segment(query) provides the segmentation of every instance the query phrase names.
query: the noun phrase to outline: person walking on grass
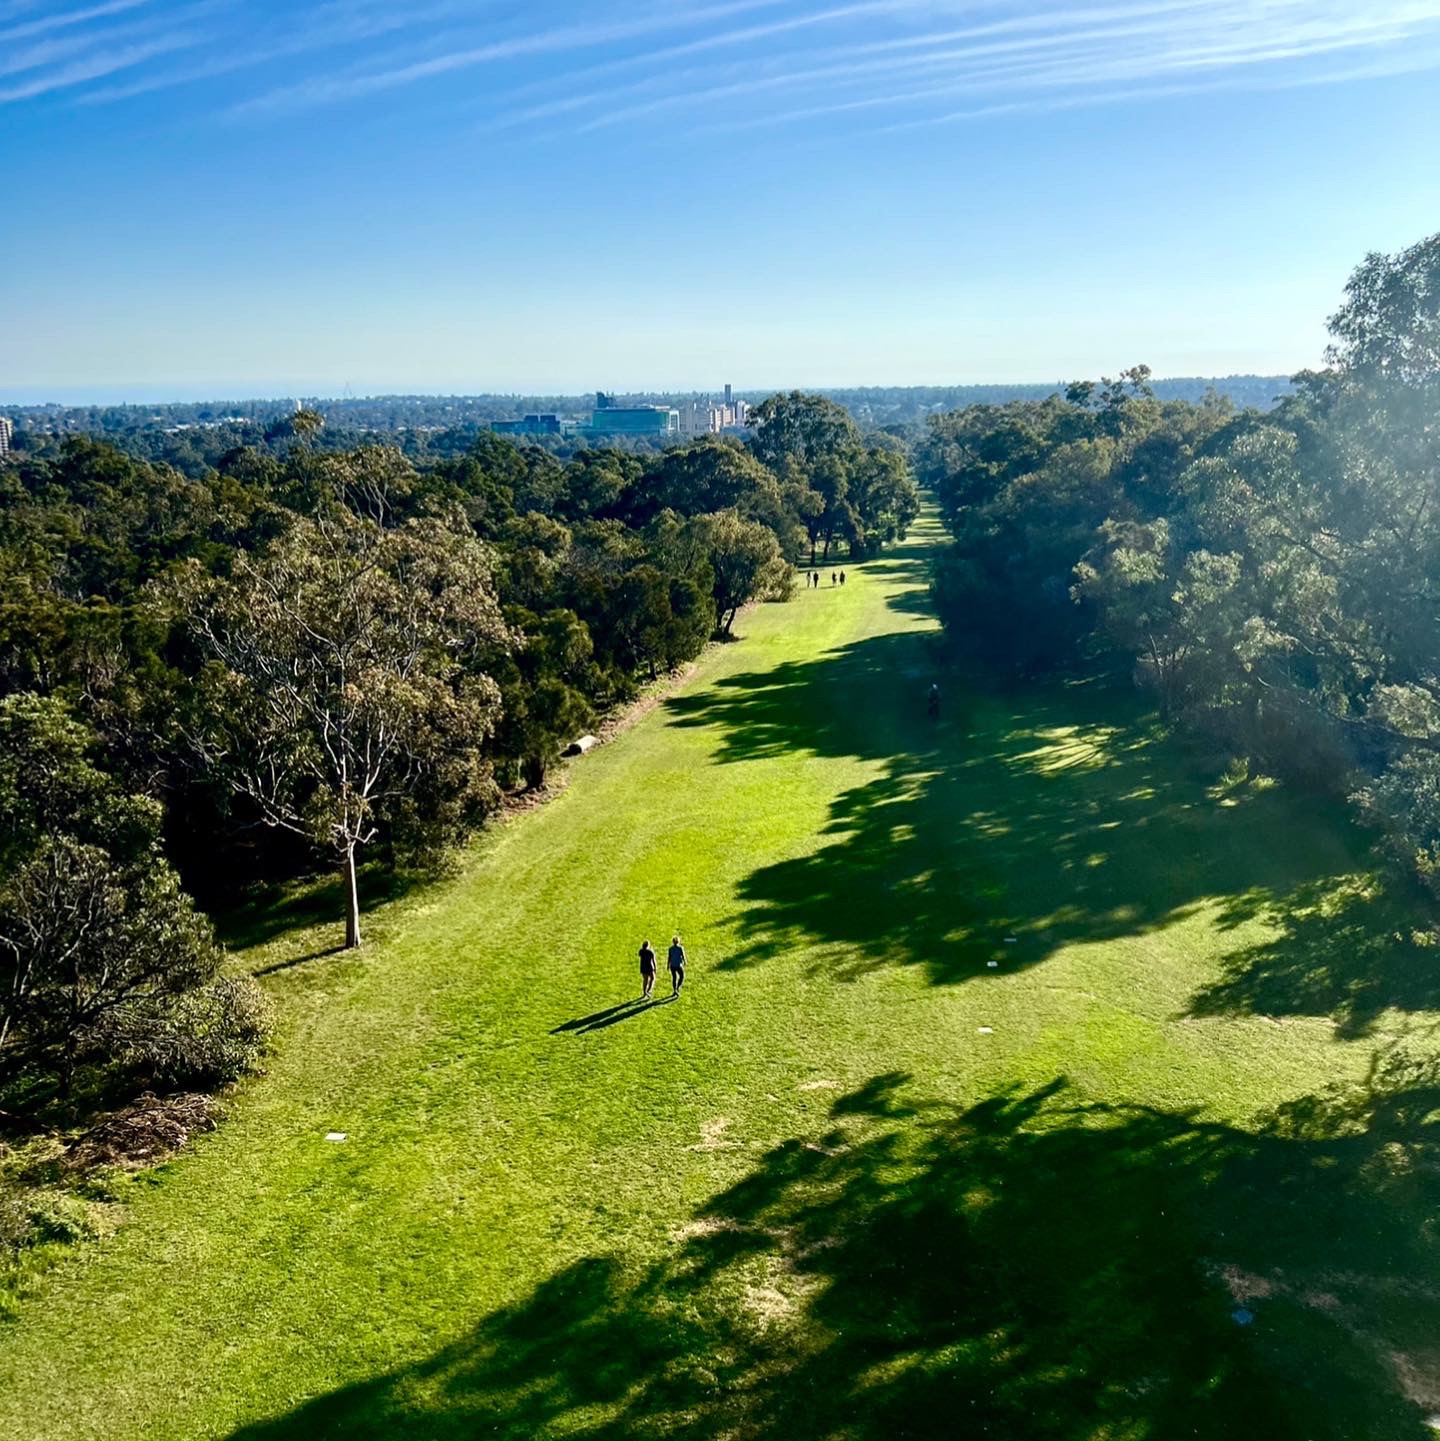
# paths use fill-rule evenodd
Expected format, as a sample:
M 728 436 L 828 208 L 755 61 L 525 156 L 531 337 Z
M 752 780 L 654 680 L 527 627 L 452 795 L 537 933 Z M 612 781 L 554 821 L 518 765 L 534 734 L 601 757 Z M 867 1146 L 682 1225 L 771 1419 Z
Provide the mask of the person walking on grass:
M 678 997 L 683 986 L 685 976 L 686 954 L 678 935 L 674 935 L 668 953 L 668 967 L 672 983 L 672 997 Z
M 845 573 L 842 569 L 839 573 L 839 585 L 843 588 L 845 584 Z
M 656 953 L 647 938 L 642 944 L 639 953 L 640 973 L 642 981 L 642 1000 L 650 999 L 656 979 Z

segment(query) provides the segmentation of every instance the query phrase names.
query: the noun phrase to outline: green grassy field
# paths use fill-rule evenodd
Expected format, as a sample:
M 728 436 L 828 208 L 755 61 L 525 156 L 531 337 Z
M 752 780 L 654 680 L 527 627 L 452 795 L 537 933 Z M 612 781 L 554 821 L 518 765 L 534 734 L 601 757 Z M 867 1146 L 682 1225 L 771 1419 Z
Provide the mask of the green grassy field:
M 1407 898 L 1387 895 L 1358 839 L 1334 815 L 1263 782 L 1223 776 L 1156 730 L 1133 697 L 1090 684 L 989 695 L 948 680 L 942 721 L 923 713 L 938 640 L 924 597 L 927 526 L 901 551 L 748 617 L 680 693 L 579 765 L 562 797 L 490 835 L 457 875 L 377 910 L 362 960 L 325 953 L 335 933 L 274 918 L 243 960 L 266 975 L 283 1023 L 266 1075 L 243 1086 L 224 1128 L 157 1172 L 122 1184 L 129 1219 L 104 1242 L 74 1249 L 0 1336 L 0 1436 L 20 1438 L 395 1438 L 528 1437 L 839 1438 L 1421 1438 L 1440 1403 L 1440 1271 L 1436 1264 L 1437 967 Z M 693 961 L 682 999 L 638 1009 L 635 948 L 681 930 Z

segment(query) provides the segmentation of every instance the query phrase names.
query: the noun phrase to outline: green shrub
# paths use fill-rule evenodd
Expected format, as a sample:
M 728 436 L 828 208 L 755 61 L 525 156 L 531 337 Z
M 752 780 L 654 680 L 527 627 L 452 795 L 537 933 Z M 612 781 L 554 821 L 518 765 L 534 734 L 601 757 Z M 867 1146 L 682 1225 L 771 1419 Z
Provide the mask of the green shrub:
M 29 1201 L 25 1194 L 0 1177 L 0 1263 L 10 1258 L 22 1248 L 30 1243 L 33 1235 L 33 1226 Z
M 168 1089 L 210 1088 L 231 1082 L 252 1068 L 263 1048 L 269 1022 L 269 1006 L 259 986 L 248 977 L 222 977 L 179 997 L 161 1013 L 150 1018 L 121 1039 L 118 1048 L 123 1065 L 151 1084 Z

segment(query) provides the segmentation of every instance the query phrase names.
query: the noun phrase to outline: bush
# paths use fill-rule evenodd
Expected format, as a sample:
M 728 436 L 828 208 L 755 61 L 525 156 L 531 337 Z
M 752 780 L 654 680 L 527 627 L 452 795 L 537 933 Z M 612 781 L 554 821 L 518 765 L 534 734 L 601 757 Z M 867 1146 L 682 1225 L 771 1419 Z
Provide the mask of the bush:
M 232 1082 L 252 1068 L 263 1049 L 269 1022 L 269 1007 L 259 986 L 248 977 L 222 977 L 199 989 L 185 993 L 161 1013 L 136 1026 L 130 1034 L 117 1038 L 116 1052 L 123 1066 L 153 1085 L 169 1088 L 211 1088 Z
M 13 1255 L 32 1241 L 33 1229 L 30 1204 L 25 1194 L 0 1177 L 0 1260 Z
M 1381 829 L 1386 851 L 1413 871 L 1430 891 L 1440 897 L 1440 755 L 1419 749 L 1401 757 L 1390 769 L 1354 794 L 1353 799 L 1365 819 Z

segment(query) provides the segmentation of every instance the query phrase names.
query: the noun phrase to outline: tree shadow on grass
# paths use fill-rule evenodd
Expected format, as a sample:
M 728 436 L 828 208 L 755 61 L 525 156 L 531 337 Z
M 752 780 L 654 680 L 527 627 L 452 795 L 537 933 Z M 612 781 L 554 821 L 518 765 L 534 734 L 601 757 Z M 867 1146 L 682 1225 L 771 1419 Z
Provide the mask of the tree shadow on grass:
M 1103 682 L 1073 682 L 998 693 L 948 682 L 944 719 L 934 724 L 922 715 L 931 673 L 925 635 L 872 637 L 817 659 L 729 677 L 668 703 L 674 725 L 714 730 L 718 763 L 739 764 L 776 758 L 848 756 L 875 763 L 875 779 L 838 795 L 813 851 L 754 870 L 738 887 L 740 946 L 720 967 L 737 970 L 804 949 L 818 971 L 849 979 L 893 964 L 921 966 L 937 985 L 1042 963 L 1062 946 L 1147 934 L 1214 906 L 1224 929 L 1262 918 L 1273 930 L 1265 943 L 1238 942 L 1223 978 L 1196 1000 L 1195 1013 L 1333 1014 L 1349 1034 L 1359 1034 L 1385 1006 L 1440 1007 L 1440 968 L 1427 965 L 1401 933 L 1422 916 L 1414 893 L 1379 876 L 1365 840 L 1332 805 L 1260 781 L 1231 784 L 1164 732 L 1132 693 Z
M 343 881 L 339 875 L 255 887 L 247 893 L 244 900 L 217 913 L 213 918 L 219 938 L 231 950 L 243 950 L 262 945 L 285 933 L 331 923 L 342 933 L 344 928 L 345 902 Z M 433 873 L 374 865 L 362 869 L 358 879 L 362 912 L 367 912 L 399 899 L 434 879 Z M 322 949 L 309 959 L 315 959 L 329 953 Z
M 1388 1008 L 1417 1012 L 1440 1008 L 1440 956 L 1435 931 L 1421 928 L 1428 906 L 1417 888 L 1392 875 L 1362 875 L 1308 882 L 1281 896 L 1261 890 L 1231 897 L 1222 914 L 1221 925 L 1234 926 L 1252 919 L 1263 919 L 1274 929 L 1271 937 L 1228 954 L 1222 962 L 1222 974 L 1192 997 L 1189 1014 L 1200 1016 L 1308 1014 L 1333 1017 L 1343 1038 L 1365 1035 Z
M 259 978 L 277 974 L 303 966 L 315 961 L 327 959 L 344 953 L 345 947 L 340 944 L 325 947 L 258 968 L 251 973 L 254 977 Z
M 419 1365 L 315 1399 L 284 1418 L 238 1431 L 232 1441 L 298 1441 L 318 1437 L 440 1441 L 463 1437 L 792 1441 L 989 1437 L 1018 1441 L 1265 1437 L 1269 1441 L 1421 1440 L 1424 1413 L 1440 1399 L 1440 1292 L 1430 1217 L 1440 1196 L 1434 1116 L 1440 1093 L 1434 1074 L 1376 1071 L 1367 1086 L 1307 1099 L 1250 1133 L 1177 1112 L 1081 1104 L 1061 1078 L 1028 1093 L 1010 1091 L 965 1110 L 903 1097 L 904 1076 L 881 1077 L 838 1103 L 827 1133 L 784 1141 L 674 1233 L 670 1256 L 638 1272 L 607 1255 L 581 1259 Z

